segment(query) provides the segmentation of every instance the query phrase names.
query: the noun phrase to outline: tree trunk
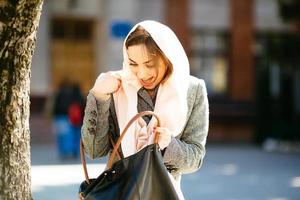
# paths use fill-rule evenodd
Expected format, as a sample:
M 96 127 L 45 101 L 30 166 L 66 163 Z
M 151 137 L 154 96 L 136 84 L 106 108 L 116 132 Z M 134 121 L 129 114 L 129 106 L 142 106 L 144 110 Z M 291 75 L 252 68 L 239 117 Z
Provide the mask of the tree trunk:
M 36 34 L 41 12 L 43 0 L 0 0 L 0 199 L 3 200 L 25 200 L 32 199 L 31 190 L 30 143 L 29 118 L 30 111 L 29 108 L 30 102 L 29 98 L 30 86 L 30 67 L 36 39 Z

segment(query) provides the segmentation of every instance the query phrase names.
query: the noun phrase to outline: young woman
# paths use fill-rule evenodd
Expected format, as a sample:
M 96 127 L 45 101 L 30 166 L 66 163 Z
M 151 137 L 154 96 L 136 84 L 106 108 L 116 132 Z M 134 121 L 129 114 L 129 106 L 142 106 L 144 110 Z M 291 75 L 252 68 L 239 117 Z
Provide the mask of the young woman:
M 127 157 L 135 153 L 153 141 L 154 132 L 159 134 L 158 144 L 162 152 L 165 165 L 176 182 L 180 183 L 181 174 L 193 172 L 200 168 L 205 154 L 205 146 L 208 129 L 208 118 L 209 112 L 206 88 L 203 80 L 190 76 L 188 59 L 181 44 L 172 30 L 159 22 L 151 21 L 144 21 L 134 26 L 124 41 L 123 52 L 124 59 L 122 71 L 102 73 L 97 79 L 87 98 L 84 120 L 82 131 L 82 136 L 85 152 L 93 159 L 107 155 L 112 149 L 112 144 L 116 142 L 120 133 L 131 118 L 139 112 L 150 110 L 155 112 L 161 119 L 161 126 L 157 128 L 155 119 L 150 116 L 145 116 L 129 129 L 122 142 L 120 150 L 121 157 Z

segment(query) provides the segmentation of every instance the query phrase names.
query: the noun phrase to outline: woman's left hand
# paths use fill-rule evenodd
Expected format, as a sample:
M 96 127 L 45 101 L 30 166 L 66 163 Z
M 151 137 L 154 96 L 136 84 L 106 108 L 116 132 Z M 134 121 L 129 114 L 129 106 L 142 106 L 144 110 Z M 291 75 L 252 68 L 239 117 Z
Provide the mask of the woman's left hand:
M 170 144 L 171 140 L 171 135 L 172 135 L 169 129 L 164 127 L 154 127 L 153 130 L 155 134 L 159 134 L 158 144 L 161 150 L 162 150 L 168 146 Z

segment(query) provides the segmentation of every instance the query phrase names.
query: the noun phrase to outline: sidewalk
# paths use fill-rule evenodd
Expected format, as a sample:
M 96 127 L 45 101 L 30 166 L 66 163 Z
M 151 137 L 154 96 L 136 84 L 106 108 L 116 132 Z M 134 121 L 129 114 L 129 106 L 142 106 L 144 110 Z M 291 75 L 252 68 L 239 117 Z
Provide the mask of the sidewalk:
M 259 147 L 248 145 L 222 145 L 210 144 L 208 140 L 207 149 L 207 153 L 202 168 L 195 173 L 184 175 L 182 179 L 182 190 L 187 200 L 196 200 L 200 199 L 209 200 L 300 200 L 300 154 L 269 152 L 264 151 Z M 31 123 L 32 142 L 31 148 L 32 170 L 32 186 L 33 196 L 35 200 L 70 200 L 77 199 L 78 188 L 84 177 L 80 159 L 62 161 L 58 158 L 55 145 L 55 139 L 54 135 L 51 131 L 51 123 L 37 116 L 33 116 Z M 99 175 L 105 166 L 106 159 L 99 160 L 87 160 L 90 177 L 95 177 Z
M 69 200 L 78 199 L 77 194 L 79 185 L 84 179 L 83 169 L 79 158 L 73 159 L 61 160 L 58 156 L 55 145 L 48 144 L 44 145 L 32 145 L 31 152 L 32 174 L 32 186 L 33 198 L 36 200 L 54 200 L 52 199 L 61 200 Z M 103 170 L 105 166 L 106 159 L 96 160 L 90 160 L 87 158 L 89 176 L 94 177 L 98 176 Z
M 186 199 L 199 200 L 197 199 L 214 200 L 298 200 L 300 196 L 300 158 L 299 154 L 268 153 L 252 146 L 242 146 L 208 145 L 206 158 L 201 169 L 195 173 L 184 175 L 182 179 L 182 189 L 185 195 Z M 77 193 L 79 185 L 84 179 L 82 168 L 79 159 L 75 160 L 61 161 L 55 157 L 56 154 L 54 146 L 32 146 L 32 186 L 34 199 L 39 200 L 68 200 L 77 199 Z M 90 177 L 96 177 L 103 169 L 105 165 L 105 161 L 89 161 L 88 169 L 90 173 Z

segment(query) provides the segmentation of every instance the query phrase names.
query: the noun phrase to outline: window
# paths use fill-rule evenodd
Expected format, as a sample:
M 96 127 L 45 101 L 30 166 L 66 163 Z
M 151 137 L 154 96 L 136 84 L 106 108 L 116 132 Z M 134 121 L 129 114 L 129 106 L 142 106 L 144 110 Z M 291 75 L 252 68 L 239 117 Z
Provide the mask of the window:
M 208 30 L 203 30 L 199 31 L 195 29 L 192 34 L 191 49 L 191 74 L 197 77 L 205 80 L 207 87 L 208 93 L 211 95 L 225 95 L 227 89 L 227 85 L 228 59 L 228 33 L 220 31 Z
M 53 21 L 52 19 L 51 30 L 51 35 L 53 39 L 66 39 L 85 40 L 91 40 L 92 38 L 92 25 L 91 21 L 80 20 L 72 19 L 54 19 Z

